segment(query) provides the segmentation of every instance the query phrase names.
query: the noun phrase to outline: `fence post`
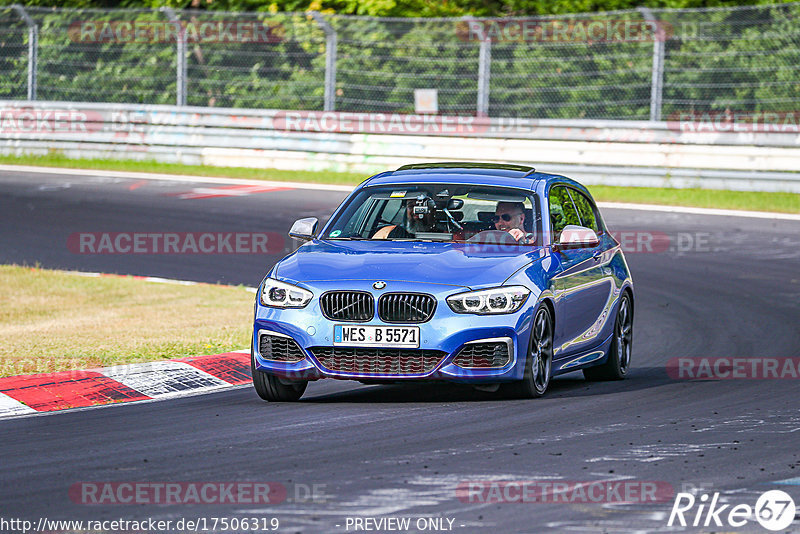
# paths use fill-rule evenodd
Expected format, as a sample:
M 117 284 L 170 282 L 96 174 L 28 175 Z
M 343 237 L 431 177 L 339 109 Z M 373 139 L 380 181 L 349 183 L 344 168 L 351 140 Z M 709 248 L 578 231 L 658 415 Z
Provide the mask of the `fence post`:
M 326 57 L 324 87 L 324 111 L 335 111 L 336 72 L 337 54 L 337 35 L 335 29 L 324 18 L 318 11 L 310 11 L 311 15 L 326 35 Z
M 468 35 L 477 35 L 480 41 L 478 71 L 476 112 L 478 116 L 488 116 L 490 88 L 491 58 L 491 38 L 487 36 L 481 23 L 468 16 L 463 18 L 470 24 Z
M 186 105 L 186 75 L 187 71 L 186 58 L 186 44 L 185 33 L 175 12 L 171 7 L 162 7 L 161 9 L 168 17 L 170 21 L 175 24 L 177 37 L 176 46 L 176 105 L 180 107 Z
M 27 100 L 32 101 L 37 100 L 37 75 L 38 53 L 38 27 L 33 19 L 32 19 L 21 5 L 15 4 L 11 6 L 25 22 L 28 28 L 28 68 L 27 91 Z
M 662 26 L 650 8 L 644 7 L 639 7 L 638 9 L 645 19 L 652 27 L 654 38 L 653 56 L 651 78 L 650 121 L 661 121 L 661 112 L 663 92 L 663 84 L 666 34 Z
M 479 116 L 488 116 L 490 84 L 491 52 L 491 40 L 488 38 L 483 38 L 480 43 L 479 56 L 478 87 L 478 93 L 477 112 Z

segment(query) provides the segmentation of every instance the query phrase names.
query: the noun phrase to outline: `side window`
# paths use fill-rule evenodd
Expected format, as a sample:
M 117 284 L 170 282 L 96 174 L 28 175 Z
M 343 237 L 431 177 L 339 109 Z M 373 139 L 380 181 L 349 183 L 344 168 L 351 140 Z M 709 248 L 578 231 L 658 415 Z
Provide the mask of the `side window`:
M 366 220 L 369 231 L 361 236 L 365 237 L 373 235 L 380 227 L 388 225 L 400 225 L 403 221 L 403 199 L 391 199 L 389 200 L 372 200 L 375 204 L 375 209 L 368 215 Z
M 591 201 L 583 194 L 575 190 L 570 190 L 570 194 L 579 214 L 583 226 L 591 229 L 600 234 L 599 226 L 595 214 L 595 210 Z
M 366 238 L 374 233 L 377 228 L 379 223 L 386 213 L 389 201 L 371 198 L 361 206 L 355 213 L 351 221 L 355 221 L 363 217 L 362 229 L 359 233 L 360 236 Z M 366 208 L 362 213 L 362 207 Z
M 375 204 L 374 200 L 369 202 L 365 202 L 356 208 L 351 215 L 344 218 L 347 222 L 343 229 L 345 235 L 348 236 L 356 234 L 363 236 L 367 234 L 367 218 L 373 219 L 375 217 L 365 214 L 371 214 L 374 210 Z
M 404 201 L 401 199 L 391 199 L 386 202 L 380 216 L 380 219 L 385 222 L 389 222 L 393 224 L 402 224 L 403 220 L 404 206 Z
M 550 189 L 549 200 L 549 208 L 553 239 L 555 241 L 562 231 L 568 225 L 581 225 L 580 218 L 575 208 L 566 188 L 562 186 L 557 186 Z

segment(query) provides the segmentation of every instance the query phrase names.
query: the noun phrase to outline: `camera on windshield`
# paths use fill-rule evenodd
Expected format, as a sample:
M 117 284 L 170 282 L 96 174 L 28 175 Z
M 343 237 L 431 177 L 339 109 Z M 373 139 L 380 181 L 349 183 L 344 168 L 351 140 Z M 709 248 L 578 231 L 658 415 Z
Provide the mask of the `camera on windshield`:
M 435 203 L 428 197 L 420 196 L 415 199 L 413 206 L 413 218 L 423 219 L 428 213 L 432 213 L 435 209 Z

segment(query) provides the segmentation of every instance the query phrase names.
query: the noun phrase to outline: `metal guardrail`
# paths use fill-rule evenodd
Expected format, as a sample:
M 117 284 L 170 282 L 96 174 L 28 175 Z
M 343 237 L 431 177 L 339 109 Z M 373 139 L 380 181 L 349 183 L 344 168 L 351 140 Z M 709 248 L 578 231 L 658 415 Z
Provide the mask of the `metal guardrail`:
M 711 188 L 800 192 L 798 134 L 759 132 L 682 132 L 677 124 L 650 121 L 530 120 L 519 119 L 234 109 L 116 104 L 0 101 L 0 154 L 42 154 L 56 151 L 71 157 L 105 157 L 153 160 L 194 164 L 267 168 L 375 172 L 409 163 L 447 160 L 513 162 L 535 165 L 540 170 L 566 174 L 590 184 Z

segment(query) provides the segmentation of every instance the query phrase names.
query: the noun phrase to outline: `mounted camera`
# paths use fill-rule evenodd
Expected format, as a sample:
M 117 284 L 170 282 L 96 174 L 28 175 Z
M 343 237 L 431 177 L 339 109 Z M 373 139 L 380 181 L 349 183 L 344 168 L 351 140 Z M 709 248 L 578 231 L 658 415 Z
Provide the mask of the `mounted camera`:
M 413 218 L 420 219 L 424 219 L 429 214 L 435 213 L 436 205 L 434 201 L 429 197 L 420 194 L 413 202 Z

